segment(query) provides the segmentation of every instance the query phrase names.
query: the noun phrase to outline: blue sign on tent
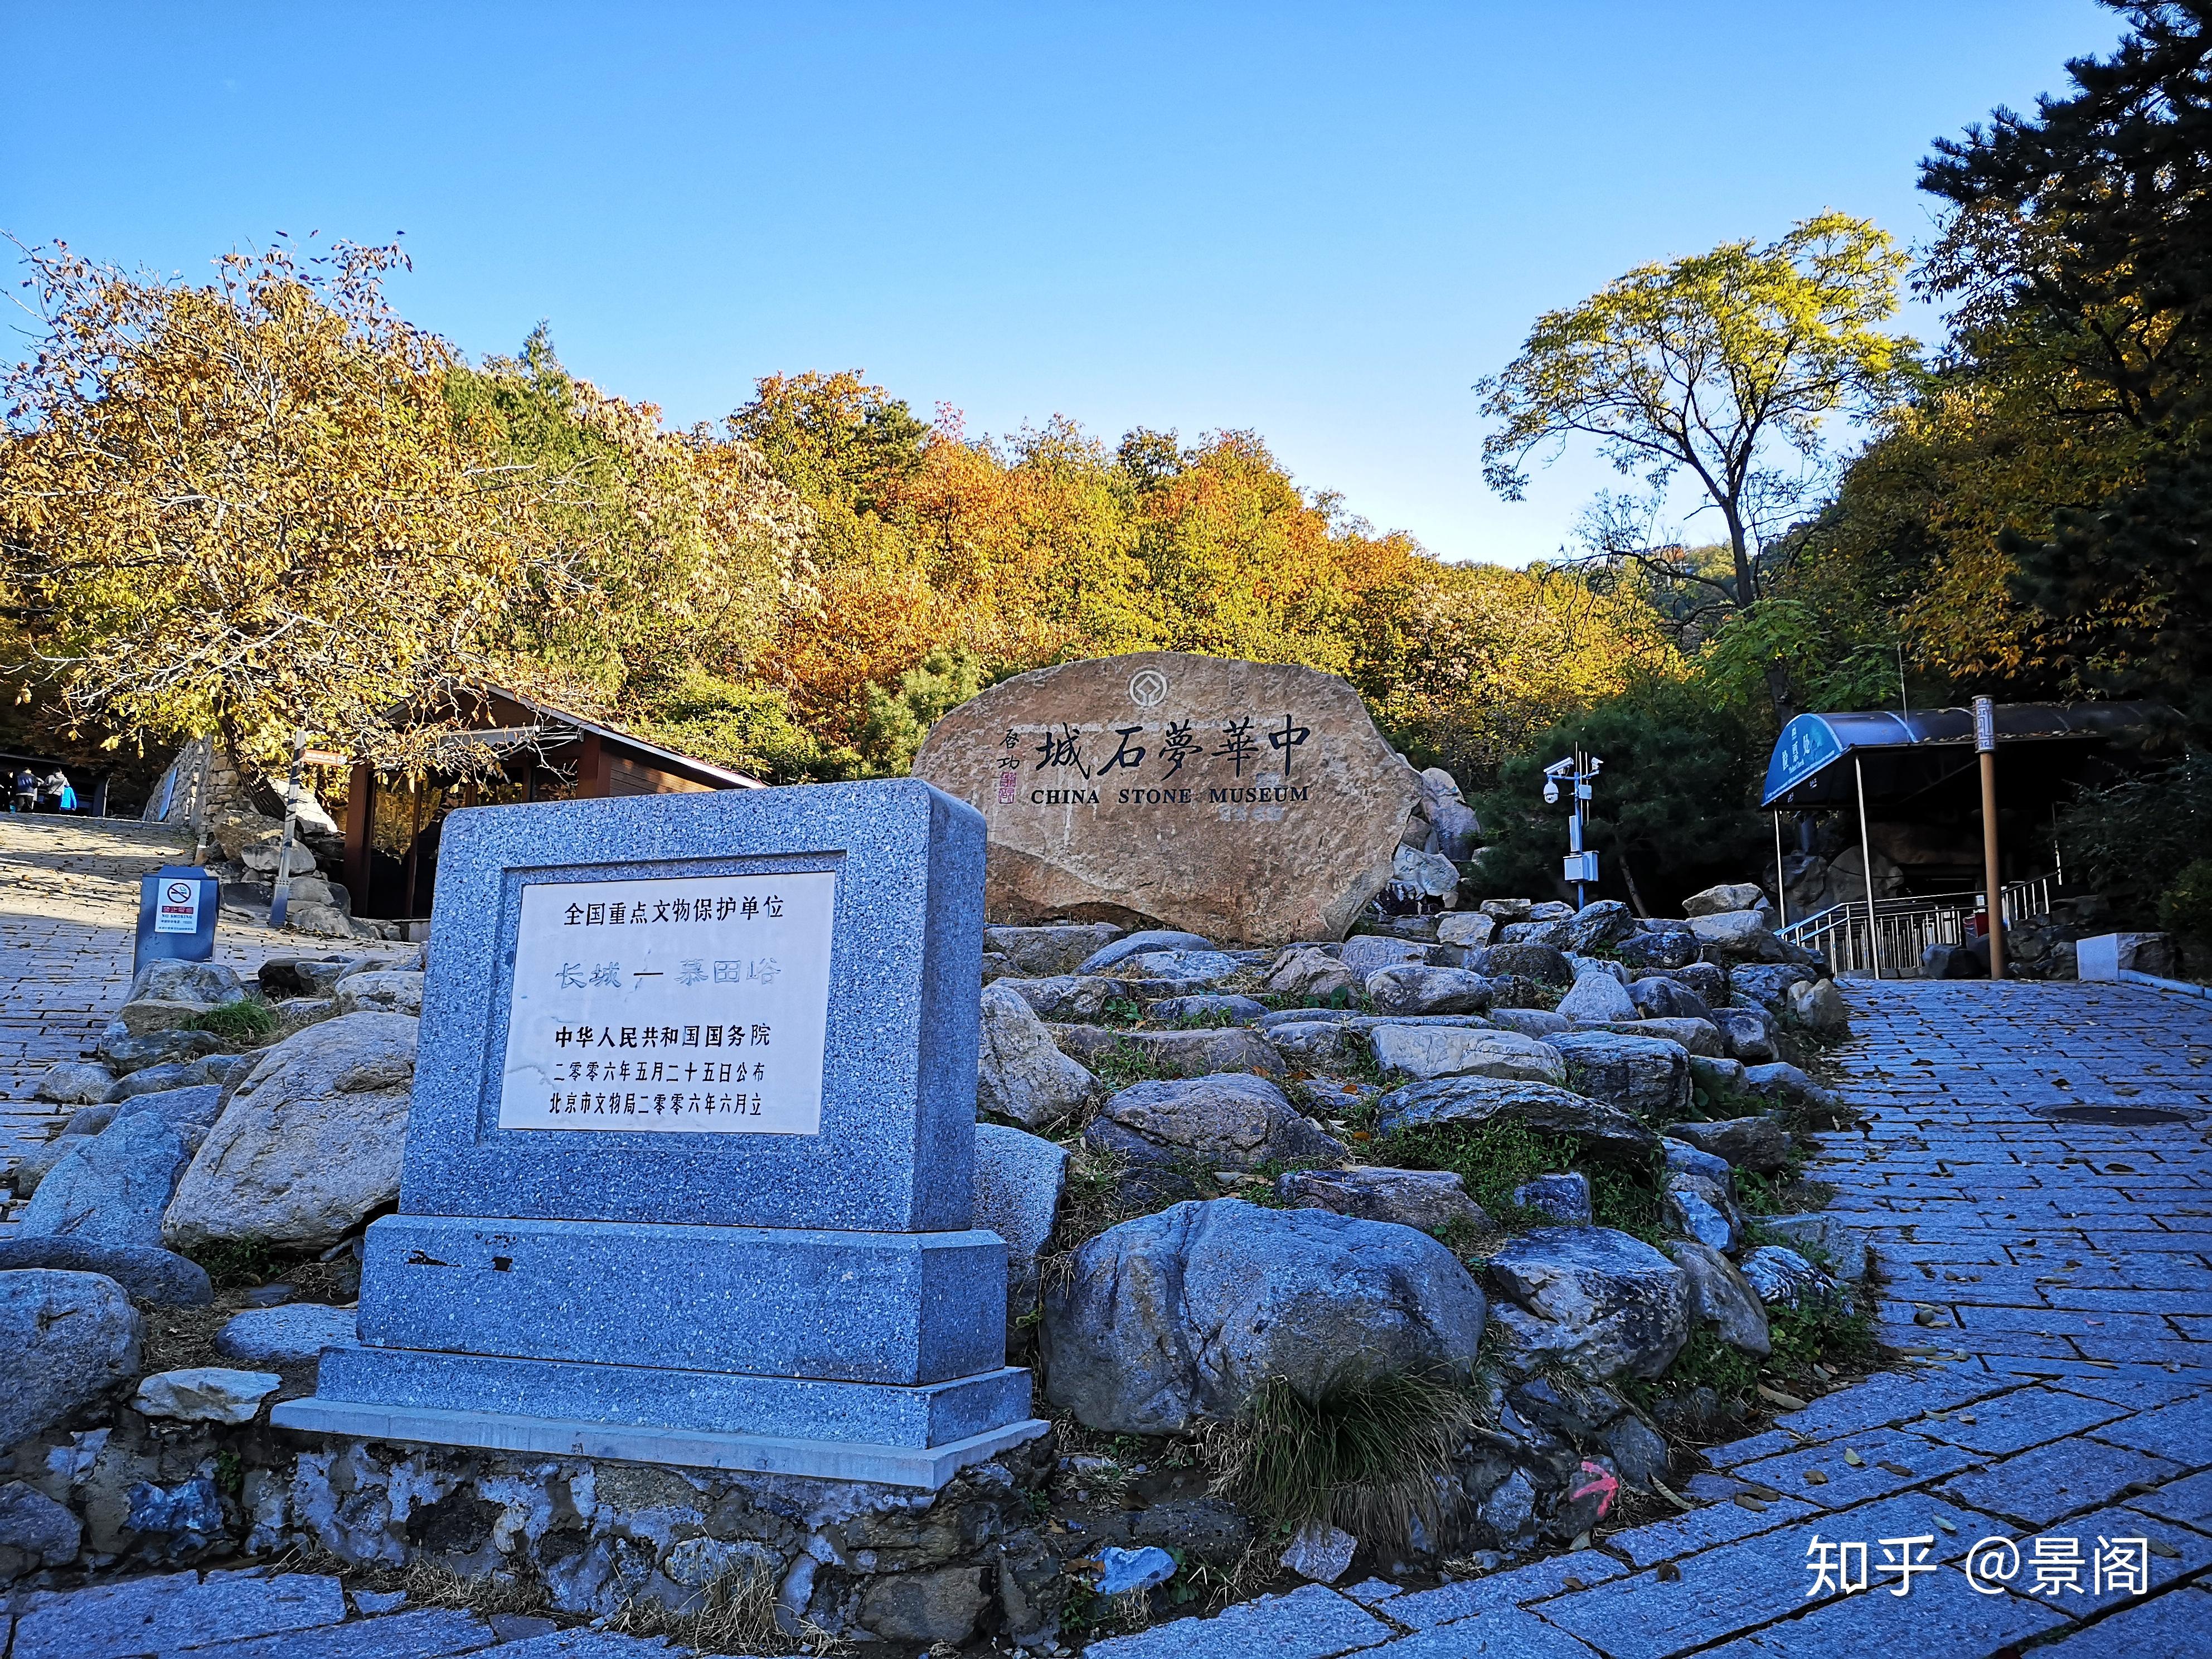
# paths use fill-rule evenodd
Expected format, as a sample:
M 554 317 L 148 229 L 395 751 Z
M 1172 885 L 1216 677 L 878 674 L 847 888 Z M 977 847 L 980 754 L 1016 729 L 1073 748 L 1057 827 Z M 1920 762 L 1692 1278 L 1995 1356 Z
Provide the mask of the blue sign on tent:
M 1804 714 L 1793 719 L 1784 729 L 1773 749 L 1764 786 L 1764 802 L 1770 804 L 1841 757 L 1844 747 L 1826 719 L 1818 714 Z

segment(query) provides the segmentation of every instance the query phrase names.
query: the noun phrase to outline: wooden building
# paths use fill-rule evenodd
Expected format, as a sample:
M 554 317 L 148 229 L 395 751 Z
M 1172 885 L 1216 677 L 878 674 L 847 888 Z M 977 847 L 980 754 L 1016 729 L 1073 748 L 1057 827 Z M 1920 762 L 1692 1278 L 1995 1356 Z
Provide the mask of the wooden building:
M 344 881 L 356 915 L 388 920 L 420 920 L 430 916 L 439 840 L 446 813 L 466 806 L 768 787 L 762 781 L 505 690 L 489 690 L 463 721 L 471 750 L 489 750 L 498 757 L 498 771 L 489 778 L 459 766 L 449 777 L 434 773 L 420 780 L 380 775 L 366 764 L 354 765 L 343 790 Z

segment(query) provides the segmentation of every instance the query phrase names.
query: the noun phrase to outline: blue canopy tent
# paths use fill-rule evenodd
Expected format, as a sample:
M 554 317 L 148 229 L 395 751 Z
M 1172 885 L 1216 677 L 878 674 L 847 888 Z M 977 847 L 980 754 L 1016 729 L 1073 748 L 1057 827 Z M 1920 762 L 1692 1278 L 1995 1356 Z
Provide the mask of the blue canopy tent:
M 1973 715 L 1968 708 L 1942 708 L 1916 712 L 1873 711 L 1803 714 L 1788 723 L 1776 742 L 1766 774 L 1761 806 L 1776 811 L 1845 806 L 1864 798 L 1885 803 L 1904 800 L 1975 769 Z M 2166 706 L 2149 702 L 2065 704 L 1999 704 L 1994 710 L 2000 750 L 2019 744 L 2038 744 L 2037 769 L 2053 781 L 2063 781 L 2118 734 L 2146 731 L 2175 718 Z
M 1855 711 L 1800 715 L 1785 725 L 1771 751 L 1760 805 L 1773 812 L 1778 887 L 1783 864 L 1782 812 L 1853 807 L 1858 817 L 1862 868 L 1867 874 L 1869 927 L 1872 927 L 1875 902 L 1868 803 L 1897 806 L 1917 803 L 1960 806 L 1978 787 L 1973 713 L 1956 708 L 1913 711 Z M 1999 771 L 2013 799 L 2056 802 L 2067 789 L 2104 765 L 2116 738 L 2147 737 L 2176 720 L 2172 709 L 2154 702 L 1997 705 L 1993 711 L 1998 752 L 2015 757 Z M 1787 896 L 1778 894 L 1787 925 Z

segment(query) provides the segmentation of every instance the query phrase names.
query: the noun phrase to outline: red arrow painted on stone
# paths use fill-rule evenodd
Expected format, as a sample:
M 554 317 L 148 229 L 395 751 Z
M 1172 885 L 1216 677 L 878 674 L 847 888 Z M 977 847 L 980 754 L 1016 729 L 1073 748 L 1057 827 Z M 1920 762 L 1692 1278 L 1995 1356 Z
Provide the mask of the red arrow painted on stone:
M 1615 1476 L 1596 1463 L 1587 1460 L 1582 1462 L 1580 1472 L 1593 1478 L 1586 1485 L 1570 1492 L 1571 1503 L 1595 1492 L 1601 1495 L 1596 1519 L 1602 1519 L 1607 1512 L 1619 1491 L 1619 1481 Z

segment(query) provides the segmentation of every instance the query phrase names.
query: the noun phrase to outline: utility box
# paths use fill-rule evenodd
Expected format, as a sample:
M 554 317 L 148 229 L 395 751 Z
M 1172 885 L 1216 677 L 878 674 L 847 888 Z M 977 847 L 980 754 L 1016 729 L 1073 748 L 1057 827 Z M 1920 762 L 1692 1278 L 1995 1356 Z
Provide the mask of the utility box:
M 155 874 L 143 877 L 134 951 L 133 976 L 147 961 L 162 959 L 203 961 L 212 959 L 221 883 L 199 866 L 165 866 Z
M 1598 854 L 1593 850 L 1568 854 L 1564 860 L 1564 880 L 1569 884 L 1595 884 L 1599 881 Z

